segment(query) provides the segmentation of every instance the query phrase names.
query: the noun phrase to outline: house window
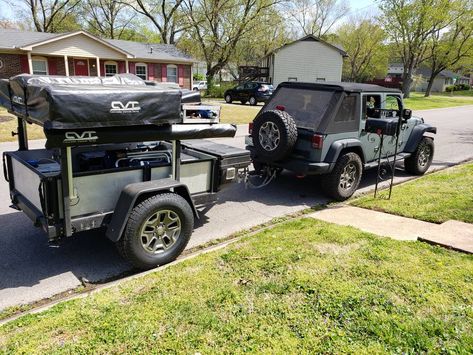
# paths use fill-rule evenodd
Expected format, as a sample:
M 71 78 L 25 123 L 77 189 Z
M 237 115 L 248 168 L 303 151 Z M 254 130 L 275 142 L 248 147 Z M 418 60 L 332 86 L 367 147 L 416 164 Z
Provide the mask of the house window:
M 112 61 L 108 61 L 104 63 L 105 69 L 105 76 L 108 77 L 116 75 L 118 72 L 118 67 L 116 62 Z
M 48 75 L 48 63 L 46 58 L 40 57 L 34 57 L 33 56 L 32 61 L 33 74 L 42 75 Z
M 169 82 L 178 83 L 177 66 L 175 65 L 167 65 L 167 82 Z
M 139 77 L 144 80 L 147 80 L 147 65 L 143 63 L 137 63 L 135 66 L 135 74 Z

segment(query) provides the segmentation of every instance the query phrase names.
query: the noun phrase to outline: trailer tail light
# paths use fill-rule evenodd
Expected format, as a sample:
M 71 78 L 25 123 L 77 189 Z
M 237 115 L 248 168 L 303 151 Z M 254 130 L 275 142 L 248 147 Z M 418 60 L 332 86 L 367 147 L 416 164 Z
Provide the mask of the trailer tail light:
M 275 110 L 285 111 L 285 106 L 281 105 L 277 105 L 275 108 L 277 109 Z
M 312 143 L 312 147 L 315 149 L 322 149 L 323 145 L 324 136 L 319 134 L 314 134 L 311 141 Z
M 252 134 L 253 126 L 253 122 L 250 122 L 248 126 L 248 134 L 252 135 L 250 134 Z

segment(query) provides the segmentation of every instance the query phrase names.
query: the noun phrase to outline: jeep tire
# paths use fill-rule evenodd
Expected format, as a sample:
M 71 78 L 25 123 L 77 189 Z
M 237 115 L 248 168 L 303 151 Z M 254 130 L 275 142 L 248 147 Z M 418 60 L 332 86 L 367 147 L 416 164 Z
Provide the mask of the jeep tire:
M 177 194 L 173 193 L 162 193 L 151 197 L 145 200 L 134 207 L 129 217 L 124 233 L 120 239 L 116 244 L 120 254 L 137 268 L 145 270 L 153 268 L 160 265 L 166 264 L 174 260 L 179 256 L 186 246 L 191 236 L 194 224 L 194 214 L 189 204 L 184 198 Z
M 416 175 L 423 175 L 429 168 L 431 164 L 433 159 L 434 149 L 434 143 L 432 138 L 428 137 L 423 137 L 420 141 L 416 149 L 412 154 L 412 155 L 404 160 L 405 171 L 411 174 Z
M 257 157 L 264 162 L 274 162 L 282 159 L 291 153 L 295 145 L 297 138 L 297 129 L 295 121 L 287 112 L 278 110 L 268 110 L 257 116 L 253 122 L 252 137 L 253 143 Z
M 338 159 L 332 171 L 322 177 L 322 185 L 325 192 L 328 196 L 338 201 L 343 201 L 351 197 L 358 187 L 361 179 L 363 168 L 361 159 L 358 154 L 351 152 L 341 155 Z

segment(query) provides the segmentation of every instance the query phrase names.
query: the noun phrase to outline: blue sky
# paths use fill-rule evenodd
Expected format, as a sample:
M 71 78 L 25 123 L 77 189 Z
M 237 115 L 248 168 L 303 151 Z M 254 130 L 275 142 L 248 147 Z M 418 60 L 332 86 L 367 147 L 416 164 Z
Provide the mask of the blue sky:
M 376 10 L 376 5 L 375 0 L 347 0 L 351 10 L 349 14 L 354 15 L 362 14 L 365 12 L 371 12 Z M 12 7 L 7 4 L 5 0 L 0 0 L 0 18 L 5 18 L 9 19 L 13 18 L 13 14 Z

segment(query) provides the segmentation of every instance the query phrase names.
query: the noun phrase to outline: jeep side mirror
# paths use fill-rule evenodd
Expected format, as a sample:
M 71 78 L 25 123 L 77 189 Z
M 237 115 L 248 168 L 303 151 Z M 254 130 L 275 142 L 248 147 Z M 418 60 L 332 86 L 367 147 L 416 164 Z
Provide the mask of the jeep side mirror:
M 402 113 L 402 118 L 405 120 L 407 120 L 411 118 L 412 116 L 412 110 L 408 109 L 404 109 Z

